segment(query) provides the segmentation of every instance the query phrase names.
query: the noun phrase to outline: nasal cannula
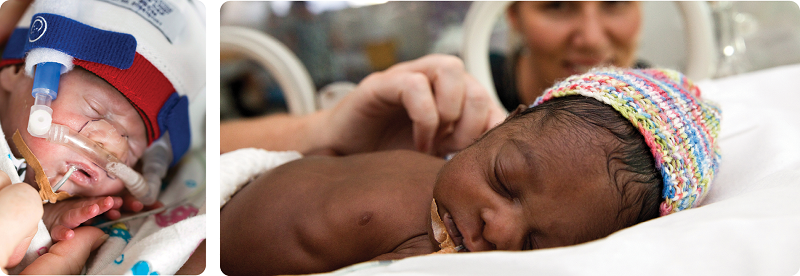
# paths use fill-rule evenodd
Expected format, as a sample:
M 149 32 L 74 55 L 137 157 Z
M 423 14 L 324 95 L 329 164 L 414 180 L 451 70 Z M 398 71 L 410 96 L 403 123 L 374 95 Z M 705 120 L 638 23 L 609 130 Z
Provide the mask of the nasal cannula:
M 158 189 L 149 187 L 142 175 L 135 171 L 125 164 L 115 156 L 107 151 L 95 142 L 66 126 L 58 124 L 52 124 L 46 136 L 47 141 L 59 144 L 66 146 L 79 153 L 110 174 L 120 178 L 130 192 L 145 205 L 153 204 L 156 200 Z

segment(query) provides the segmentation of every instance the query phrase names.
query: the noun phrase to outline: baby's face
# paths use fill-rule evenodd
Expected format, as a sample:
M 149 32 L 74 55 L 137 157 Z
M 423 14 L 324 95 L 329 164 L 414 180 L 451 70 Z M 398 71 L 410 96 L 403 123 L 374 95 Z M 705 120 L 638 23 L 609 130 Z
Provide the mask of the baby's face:
M 620 208 L 620 193 L 612 182 L 607 166 L 608 162 L 601 142 L 607 139 L 603 133 L 568 133 L 569 130 L 547 127 L 542 131 L 535 130 L 528 119 L 508 122 L 494 129 L 480 140 L 457 155 L 443 167 L 436 182 L 433 194 L 448 232 L 457 245 L 462 244 L 470 251 L 499 250 L 525 250 L 572 245 L 604 237 L 620 228 L 617 219 Z
M 53 123 L 62 124 L 98 143 L 128 165 L 133 166 L 142 155 L 147 145 L 145 126 L 138 113 L 123 95 L 108 83 L 90 72 L 77 68 L 61 76 L 58 98 L 52 102 L 53 116 Z M 105 171 L 83 156 L 66 147 L 48 142 L 44 139 L 31 136 L 27 130 L 29 111 L 33 99 L 30 95 L 32 80 L 26 88 L 28 93 L 15 93 L 17 107 L 25 107 L 18 111 L 19 116 L 14 120 L 15 128 L 19 130 L 27 144 L 39 160 L 52 185 L 56 184 L 66 173 L 70 166 L 76 166 L 78 170 L 71 175 L 69 179 L 60 189 L 74 195 L 94 196 L 119 194 L 124 188 L 124 184 L 118 179 L 109 177 Z M 35 183 L 31 170 L 26 176 L 26 182 Z

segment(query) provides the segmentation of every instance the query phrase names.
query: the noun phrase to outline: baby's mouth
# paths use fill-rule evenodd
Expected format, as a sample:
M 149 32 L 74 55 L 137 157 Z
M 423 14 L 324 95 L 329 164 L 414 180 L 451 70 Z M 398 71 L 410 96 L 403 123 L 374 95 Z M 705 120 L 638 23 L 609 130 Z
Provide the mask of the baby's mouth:
M 452 217 L 449 213 L 445 213 L 442 219 L 444 223 L 448 233 L 456 247 L 463 245 L 463 237 L 454 221 Z M 469 251 L 465 244 L 462 250 Z
M 98 173 L 92 168 L 81 163 L 67 163 L 67 170 L 70 166 L 74 166 L 77 170 L 68 178 L 73 182 L 78 185 L 83 186 L 92 186 L 92 184 L 98 180 Z

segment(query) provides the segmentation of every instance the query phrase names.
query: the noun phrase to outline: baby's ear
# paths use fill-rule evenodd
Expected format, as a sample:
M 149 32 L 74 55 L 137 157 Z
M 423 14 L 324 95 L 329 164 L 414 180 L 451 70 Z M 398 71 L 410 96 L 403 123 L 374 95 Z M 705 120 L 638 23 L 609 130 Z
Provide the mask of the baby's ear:
M 508 120 L 514 117 L 515 116 L 528 108 L 526 105 L 522 104 L 521 104 L 507 116 L 506 120 Z
M 26 76 L 25 72 L 22 68 L 21 64 L 16 65 L 11 65 L 0 68 L 0 88 L 2 88 L 2 91 L 7 91 L 5 92 L 13 91 L 21 85 L 23 84 L 22 81 L 31 81 L 33 80 Z

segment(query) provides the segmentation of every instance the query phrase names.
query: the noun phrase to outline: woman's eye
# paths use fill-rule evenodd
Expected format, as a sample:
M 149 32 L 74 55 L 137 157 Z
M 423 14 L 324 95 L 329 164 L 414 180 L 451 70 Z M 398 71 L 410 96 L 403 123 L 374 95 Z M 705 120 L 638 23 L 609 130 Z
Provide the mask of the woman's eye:
M 548 10 L 554 10 L 552 11 L 559 10 L 565 10 L 567 7 L 567 3 L 562 1 L 554 1 L 550 2 L 547 2 L 544 6 L 545 9 Z
M 625 11 L 626 8 L 632 5 L 632 3 L 631 2 L 621 1 L 606 1 L 602 2 L 602 8 L 606 13 L 611 14 L 616 14 Z

